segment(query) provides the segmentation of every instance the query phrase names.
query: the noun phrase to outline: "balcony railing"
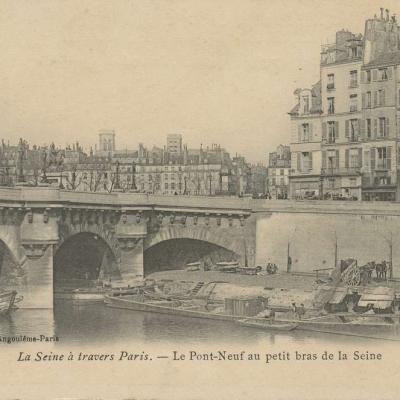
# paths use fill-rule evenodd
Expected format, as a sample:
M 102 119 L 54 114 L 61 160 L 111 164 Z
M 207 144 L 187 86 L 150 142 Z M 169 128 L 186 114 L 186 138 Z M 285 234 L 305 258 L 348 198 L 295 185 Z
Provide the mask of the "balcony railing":
M 358 109 L 357 105 L 350 105 L 350 112 L 357 112 L 358 110 Z
M 327 90 L 334 90 L 335 88 L 335 84 L 333 83 L 328 83 L 327 86 Z
M 342 168 L 324 168 L 321 170 L 321 174 L 327 176 L 346 176 L 359 175 L 360 173 L 361 167 L 344 167 Z

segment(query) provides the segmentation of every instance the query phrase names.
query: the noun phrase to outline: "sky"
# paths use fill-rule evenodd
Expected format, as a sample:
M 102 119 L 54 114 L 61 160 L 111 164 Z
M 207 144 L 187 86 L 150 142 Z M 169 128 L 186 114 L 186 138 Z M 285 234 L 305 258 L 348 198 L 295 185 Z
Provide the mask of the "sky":
M 319 80 L 319 54 L 321 44 L 333 42 L 336 30 L 344 28 L 363 34 L 365 20 L 379 13 L 380 6 L 400 15 L 400 5 L 396 1 L 346 0 L 115 0 L 0 0 L 0 137 L 15 143 L 21 136 L 30 143 L 43 144 L 53 141 L 60 147 L 78 140 L 86 148 L 98 142 L 98 130 L 111 128 L 116 134 L 117 149 L 136 149 L 139 142 L 148 146 L 165 144 L 167 133 L 181 133 L 189 147 L 195 147 L 219 144 L 230 152 L 245 155 L 251 162 L 266 161 L 267 153 L 274 150 L 279 143 L 289 143 L 290 119 L 287 113 L 295 104 L 294 90 L 299 87 L 307 87 Z

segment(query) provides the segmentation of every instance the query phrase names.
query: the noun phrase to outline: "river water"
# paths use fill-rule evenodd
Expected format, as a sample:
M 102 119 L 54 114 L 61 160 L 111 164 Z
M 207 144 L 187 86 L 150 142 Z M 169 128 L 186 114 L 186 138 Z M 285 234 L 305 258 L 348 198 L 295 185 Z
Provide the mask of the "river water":
M 193 343 L 216 346 L 228 343 L 235 346 L 270 344 L 322 345 L 326 344 L 367 343 L 375 342 L 379 339 L 357 338 L 346 336 L 296 331 L 273 333 L 252 328 L 242 327 L 231 322 L 196 319 L 110 308 L 101 303 L 64 301 L 56 302 L 54 310 L 36 309 L 19 309 L 9 317 L 0 319 L 0 336 L 7 337 L 24 335 L 29 336 L 57 336 L 62 344 L 101 345 L 112 343 L 128 343 L 132 341 L 149 345 L 153 344 L 184 345 Z M 400 340 L 400 336 L 393 334 L 393 339 Z

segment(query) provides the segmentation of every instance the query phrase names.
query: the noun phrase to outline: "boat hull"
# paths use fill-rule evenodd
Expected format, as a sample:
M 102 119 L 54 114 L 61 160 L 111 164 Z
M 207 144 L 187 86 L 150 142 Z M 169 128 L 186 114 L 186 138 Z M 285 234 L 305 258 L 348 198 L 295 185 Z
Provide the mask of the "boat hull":
M 210 312 L 193 310 L 174 308 L 176 307 L 169 307 L 137 301 L 129 299 L 124 296 L 119 297 L 109 296 L 105 296 L 105 304 L 110 307 L 125 309 L 135 311 L 148 312 L 195 318 L 229 321 L 235 321 L 245 318 L 242 316 L 237 316 L 226 314 L 214 314 Z
M 17 298 L 17 292 L 13 290 L 14 291 L 6 291 L 2 293 L 0 293 L 0 315 L 5 315 L 9 314 L 12 310 L 16 309 L 15 304 L 23 299 L 22 298 L 22 297 Z
M 265 330 L 270 331 L 270 330 L 277 331 L 292 331 L 297 328 L 297 324 L 293 323 L 283 323 L 275 321 L 268 321 L 246 320 L 239 320 L 238 323 L 242 326 L 261 329 L 261 330 Z

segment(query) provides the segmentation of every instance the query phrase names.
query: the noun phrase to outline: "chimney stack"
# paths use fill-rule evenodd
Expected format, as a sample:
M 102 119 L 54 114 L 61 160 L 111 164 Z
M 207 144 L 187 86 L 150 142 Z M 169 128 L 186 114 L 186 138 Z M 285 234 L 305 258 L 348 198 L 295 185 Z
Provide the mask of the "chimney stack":
M 390 16 L 389 11 L 388 9 L 384 10 L 386 11 L 386 21 L 389 21 Z
M 384 17 L 384 8 L 381 7 L 380 9 L 381 15 L 380 13 L 380 17 L 383 21 Z

